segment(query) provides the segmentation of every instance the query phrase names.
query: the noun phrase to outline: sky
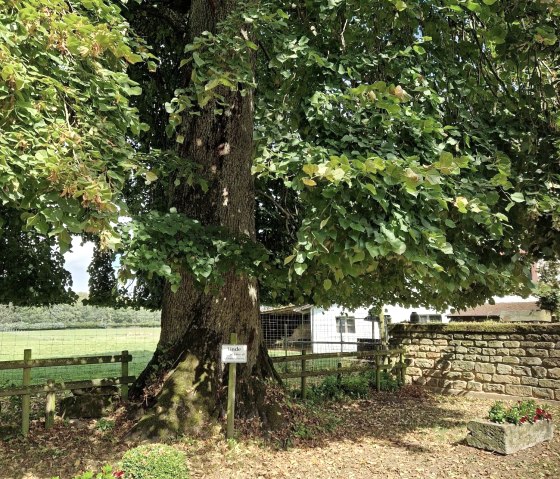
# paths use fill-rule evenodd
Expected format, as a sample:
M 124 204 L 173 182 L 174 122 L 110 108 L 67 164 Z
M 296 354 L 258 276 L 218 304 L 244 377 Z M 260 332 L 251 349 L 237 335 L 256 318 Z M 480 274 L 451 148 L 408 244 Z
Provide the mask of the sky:
M 72 244 L 72 250 L 68 252 L 64 255 L 65 261 L 65 268 L 71 273 L 73 280 L 72 290 L 75 292 L 88 292 L 88 282 L 89 276 L 87 272 L 87 269 L 93 254 L 93 248 L 94 246 L 92 242 L 86 242 L 83 246 L 81 243 L 81 239 L 74 237 Z

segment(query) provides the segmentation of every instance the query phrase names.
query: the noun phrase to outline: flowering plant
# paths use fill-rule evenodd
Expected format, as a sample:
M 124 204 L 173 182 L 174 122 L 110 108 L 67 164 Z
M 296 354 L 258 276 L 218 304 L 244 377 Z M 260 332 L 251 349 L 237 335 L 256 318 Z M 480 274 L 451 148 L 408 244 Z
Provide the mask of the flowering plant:
M 545 410 L 544 406 L 537 406 L 534 400 L 527 400 L 525 401 L 519 401 L 514 405 L 508 408 L 503 403 L 498 401 L 490 408 L 488 417 L 490 421 L 498 423 L 509 423 L 517 425 L 527 423 L 532 423 L 543 420 L 552 420 L 551 414 Z

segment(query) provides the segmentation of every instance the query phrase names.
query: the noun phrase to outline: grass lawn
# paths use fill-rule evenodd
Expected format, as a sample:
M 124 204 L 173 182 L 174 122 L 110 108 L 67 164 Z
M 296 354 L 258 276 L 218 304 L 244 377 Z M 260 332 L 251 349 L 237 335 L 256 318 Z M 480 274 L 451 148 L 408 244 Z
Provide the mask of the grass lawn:
M 84 329 L 48 330 L 38 331 L 0 332 L 0 361 L 23 359 L 23 351 L 28 348 L 32 349 L 32 355 L 33 359 L 117 354 L 126 349 L 134 357 L 129 369 L 130 375 L 138 375 L 152 356 L 159 338 L 159 328 L 128 327 L 130 328 Z M 46 379 L 63 380 L 77 380 L 95 378 L 120 376 L 120 364 L 105 364 L 103 365 L 94 365 L 46 368 L 33 368 L 32 373 L 32 383 L 43 383 Z M 7 383 L 21 384 L 22 370 L 0 370 L 0 385 Z

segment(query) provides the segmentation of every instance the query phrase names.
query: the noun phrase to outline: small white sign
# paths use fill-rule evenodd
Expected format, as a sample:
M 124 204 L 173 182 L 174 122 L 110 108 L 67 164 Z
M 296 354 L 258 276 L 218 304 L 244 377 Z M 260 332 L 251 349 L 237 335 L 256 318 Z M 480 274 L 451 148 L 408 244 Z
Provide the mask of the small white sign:
M 247 363 L 247 345 L 237 345 L 223 344 L 221 350 L 221 356 L 222 362 L 227 363 Z

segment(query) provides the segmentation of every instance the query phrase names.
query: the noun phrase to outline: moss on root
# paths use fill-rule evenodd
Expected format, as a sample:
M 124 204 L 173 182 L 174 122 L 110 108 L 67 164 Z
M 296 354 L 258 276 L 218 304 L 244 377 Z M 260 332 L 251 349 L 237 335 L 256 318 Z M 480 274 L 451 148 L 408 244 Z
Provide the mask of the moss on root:
M 208 375 L 193 356 L 189 356 L 182 361 L 165 382 L 157 398 L 157 402 L 139 421 L 130 432 L 132 436 L 150 439 L 171 440 L 184 435 L 200 435 L 214 422 L 213 413 L 215 408 L 210 391 Z

